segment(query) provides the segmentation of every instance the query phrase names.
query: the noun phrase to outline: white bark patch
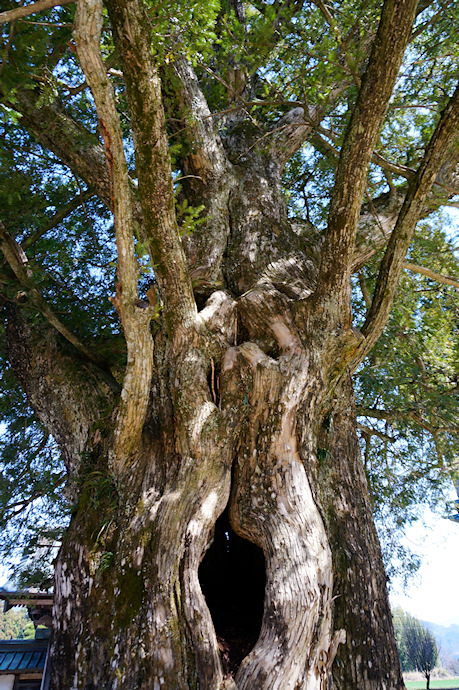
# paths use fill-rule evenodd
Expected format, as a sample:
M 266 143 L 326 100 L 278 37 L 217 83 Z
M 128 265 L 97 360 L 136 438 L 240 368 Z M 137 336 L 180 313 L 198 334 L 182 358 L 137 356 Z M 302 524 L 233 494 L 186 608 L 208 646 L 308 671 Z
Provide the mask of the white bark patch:
M 139 568 L 142 564 L 145 547 L 142 544 L 135 549 L 134 553 L 133 562 L 136 567 Z
M 190 425 L 193 429 L 192 436 L 195 452 L 199 457 L 200 451 L 201 436 L 204 425 L 215 411 L 215 405 L 209 401 L 199 407 L 196 413 L 191 420 Z
M 298 354 L 300 351 L 300 344 L 298 339 L 295 334 L 291 331 L 285 323 L 278 318 L 271 323 L 271 328 L 278 343 L 281 349 Z
M 217 491 L 212 491 L 202 504 L 201 511 L 203 517 L 207 520 L 212 520 L 219 498 Z
M 232 347 L 227 349 L 224 355 L 222 362 L 222 373 L 229 371 L 232 369 L 237 361 L 238 353 L 238 347 Z
M 259 346 L 252 342 L 244 342 L 239 348 L 239 350 L 252 367 L 255 368 L 260 364 L 269 362 L 270 358 L 263 352 Z
M 209 298 L 205 306 L 201 311 L 198 316 L 212 332 L 218 332 L 224 336 L 227 341 L 234 342 L 234 330 L 236 301 L 223 291 L 215 291 Z

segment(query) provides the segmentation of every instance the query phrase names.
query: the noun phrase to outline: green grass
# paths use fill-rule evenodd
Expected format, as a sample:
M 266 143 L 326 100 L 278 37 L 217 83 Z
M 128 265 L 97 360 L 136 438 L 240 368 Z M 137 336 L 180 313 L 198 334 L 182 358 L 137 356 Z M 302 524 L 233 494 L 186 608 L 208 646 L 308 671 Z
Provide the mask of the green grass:
M 438 680 L 431 680 L 430 685 L 431 690 L 442 689 L 459 690 L 459 678 L 452 678 L 454 679 Z M 407 690 L 420 690 L 426 688 L 426 680 L 422 681 L 406 681 L 405 683 Z

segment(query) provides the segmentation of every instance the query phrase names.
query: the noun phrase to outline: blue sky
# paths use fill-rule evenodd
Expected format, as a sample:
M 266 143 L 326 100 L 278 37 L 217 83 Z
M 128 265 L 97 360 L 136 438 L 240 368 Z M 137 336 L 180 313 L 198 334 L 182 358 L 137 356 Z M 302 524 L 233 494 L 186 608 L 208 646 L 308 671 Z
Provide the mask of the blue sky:
M 459 624 L 459 524 L 426 510 L 424 514 L 425 526 L 420 523 L 412 525 L 407 531 L 407 543 L 415 551 L 420 554 L 423 560 L 418 576 L 404 593 L 399 583 L 393 582 L 390 597 L 392 606 L 400 605 L 404 610 L 421 619 L 442 625 Z

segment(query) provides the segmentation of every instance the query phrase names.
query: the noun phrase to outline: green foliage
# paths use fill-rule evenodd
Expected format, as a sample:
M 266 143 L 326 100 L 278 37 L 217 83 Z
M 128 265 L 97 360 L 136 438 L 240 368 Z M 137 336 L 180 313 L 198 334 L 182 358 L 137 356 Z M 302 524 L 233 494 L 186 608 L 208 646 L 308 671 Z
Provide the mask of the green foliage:
M 176 196 L 176 214 L 181 236 L 183 237 L 187 237 L 192 234 L 202 225 L 206 222 L 206 218 L 201 215 L 205 208 L 205 205 L 191 206 L 186 198 L 180 198 L 181 187 L 178 185 L 175 192 Z
M 162 0 L 156 3 L 149 0 L 146 4 L 155 30 L 152 36 L 152 43 L 159 56 L 160 60 L 173 61 L 174 55 L 184 53 L 189 59 L 194 59 L 198 56 L 207 57 L 212 53 L 212 44 L 216 40 L 215 27 L 215 22 L 220 9 L 220 4 L 218 0 L 180 0 L 176 3 L 169 0 Z
M 0 606 L 0 640 L 25 639 L 33 639 L 35 634 L 35 629 L 33 623 L 28 616 L 27 611 L 24 607 L 11 608 L 6 614 Z
M 418 566 L 419 560 L 401 543 L 406 526 L 420 516 L 423 504 L 438 510 L 455 476 L 459 451 L 459 427 L 457 413 L 459 363 L 457 349 L 459 330 L 459 317 L 456 288 L 442 285 L 422 275 L 406 271 L 402 277 L 389 322 L 381 338 L 355 377 L 357 406 L 362 426 L 362 448 L 383 549 L 390 575 L 398 574 L 406 579 Z M 446 235 L 447 221 L 440 216 L 420 225 L 407 260 L 444 275 L 459 275 L 459 263 L 453 242 Z M 361 291 L 362 280 L 371 295 L 376 276 L 379 256 L 367 265 L 356 283 L 354 308 L 363 320 L 366 308 Z
M 421 672 L 429 680 L 430 676 L 438 661 L 439 654 L 437 644 L 433 633 L 424 626 L 421 621 L 410 615 L 398 607 L 393 613 L 393 619 L 397 645 L 399 653 L 403 671 L 411 671 L 415 670 Z

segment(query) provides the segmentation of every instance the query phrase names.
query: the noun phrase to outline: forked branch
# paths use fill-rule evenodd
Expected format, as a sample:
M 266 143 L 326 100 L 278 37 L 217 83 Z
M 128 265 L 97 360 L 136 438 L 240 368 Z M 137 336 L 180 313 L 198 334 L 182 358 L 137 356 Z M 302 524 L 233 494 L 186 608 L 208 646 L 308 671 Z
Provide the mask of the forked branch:
M 134 210 L 119 118 L 116 108 L 113 90 L 107 76 L 100 49 L 100 42 L 103 19 L 102 14 L 103 5 L 102 0 L 78 0 L 74 36 L 81 65 L 94 98 L 104 143 L 111 184 L 111 194 L 118 259 L 117 275 L 118 279 L 116 296 L 113 301 L 119 313 L 127 345 L 127 363 L 116 424 L 113 462 L 115 470 L 121 471 L 128 461 L 131 453 L 138 447 L 147 409 L 153 365 L 153 344 L 150 329 L 150 323 L 153 312 L 151 306 L 144 309 L 138 308 L 139 297 L 137 287 L 139 271 L 134 249 Z
M 153 59 L 151 47 L 150 24 L 145 8 L 141 0 L 107 0 L 106 4 L 109 14 L 115 41 L 121 60 L 133 133 L 137 173 L 139 182 L 139 195 L 143 214 L 145 234 L 155 269 L 155 273 L 163 300 L 166 322 L 171 334 L 177 334 L 185 326 L 193 321 L 196 314 L 196 306 L 176 221 L 170 155 L 159 78 Z

